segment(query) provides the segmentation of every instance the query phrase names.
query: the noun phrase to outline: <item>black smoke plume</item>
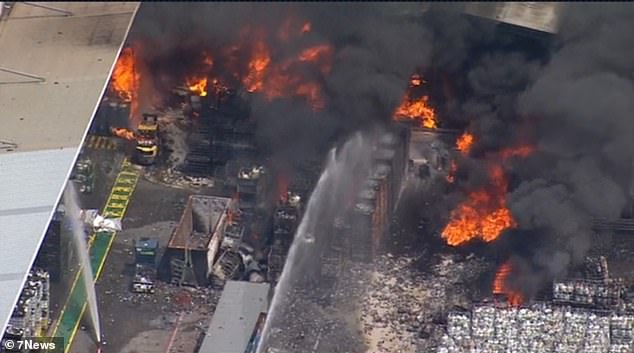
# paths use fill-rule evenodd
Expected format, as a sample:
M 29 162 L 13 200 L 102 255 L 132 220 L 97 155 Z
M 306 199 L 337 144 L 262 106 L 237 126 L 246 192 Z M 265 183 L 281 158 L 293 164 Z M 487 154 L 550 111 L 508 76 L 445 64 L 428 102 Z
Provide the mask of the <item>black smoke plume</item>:
M 634 68 L 634 49 L 629 43 L 634 32 L 634 5 L 613 3 L 606 7 L 595 4 L 577 4 L 566 7 L 558 38 L 560 42 L 549 61 L 540 71 L 528 89 L 520 95 L 518 103 L 519 113 L 537 117 L 535 130 L 541 163 L 535 165 L 538 169 L 528 170 L 523 181 L 508 197 L 510 207 L 522 228 L 544 230 L 552 239 L 547 246 L 540 246 L 534 257 L 527 259 L 531 265 L 528 274 L 532 278 L 560 276 L 572 265 L 579 264 L 591 246 L 591 234 L 590 219 L 595 218 L 617 219 L 627 205 L 627 196 L 632 176 L 634 85 L 632 73 Z
M 272 150 L 274 158 L 290 163 L 308 158 L 318 152 L 323 153 L 332 139 L 371 124 L 388 121 L 403 95 L 410 75 L 417 67 L 428 63 L 430 52 L 430 38 L 423 26 L 388 14 L 394 7 L 388 4 L 304 3 L 181 3 L 177 4 L 143 3 L 131 39 L 142 42 L 142 59 L 154 71 L 152 75 L 155 81 L 166 81 L 165 86 L 173 85 L 199 63 L 202 49 L 214 53 L 225 47 L 244 41 L 243 33 L 246 28 L 263 28 L 268 35 L 266 40 L 271 52 L 272 61 L 281 60 L 295 53 L 305 45 L 327 43 L 334 49 L 331 73 L 317 77 L 325 97 L 325 108 L 317 113 L 299 99 L 278 99 L 271 103 L 255 97 L 251 112 L 258 124 L 258 133 L 263 143 Z M 275 38 L 288 18 L 311 22 L 311 32 L 299 41 L 281 42 Z M 240 66 L 245 67 L 247 57 L 239 57 Z M 316 73 L 301 71 L 301 75 L 308 77 Z M 222 63 L 214 64 L 222 69 Z
M 591 219 L 596 218 L 617 219 L 625 208 L 631 178 L 634 98 L 633 72 L 634 66 L 634 49 L 629 43 L 634 32 L 634 7 L 629 4 L 610 4 L 606 7 L 595 4 L 571 4 L 563 8 L 561 24 L 558 33 L 550 38 L 543 34 L 541 55 L 532 45 L 481 45 L 489 49 L 472 55 L 472 61 L 464 66 L 468 90 L 461 101 L 456 119 L 469 121 L 468 128 L 477 136 L 471 162 L 464 164 L 468 174 L 479 173 L 477 168 L 486 168 L 479 158 L 487 152 L 529 143 L 535 146 L 535 152 L 527 158 L 507 162 L 505 167 L 514 180 L 507 196 L 507 202 L 519 227 L 505 236 L 522 240 L 510 243 L 515 247 L 513 259 L 519 276 L 514 276 L 513 285 L 521 289 L 529 296 L 534 295 L 554 277 L 565 275 L 569 269 L 582 261 L 591 247 Z M 463 38 L 469 38 L 470 34 L 464 33 Z

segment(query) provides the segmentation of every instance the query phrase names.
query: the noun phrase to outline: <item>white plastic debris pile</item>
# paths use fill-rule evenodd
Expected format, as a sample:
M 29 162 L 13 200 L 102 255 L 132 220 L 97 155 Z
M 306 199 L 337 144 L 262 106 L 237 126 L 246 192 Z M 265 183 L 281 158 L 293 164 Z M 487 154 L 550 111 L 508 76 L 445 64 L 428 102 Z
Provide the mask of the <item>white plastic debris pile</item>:
M 634 345 L 634 316 L 628 313 L 619 313 L 553 305 L 549 303 L 537 303 L 521 308 L 504 307 L 489 303 L 475 306 L 471 312 L 453 312 L 448 315 L 447 328 L 438 348 L 438 353 L 468 353 L 472 352 L 485 353 L 511 352 L 516 353 L 541 353 L 554 352 L 563 353 L 574 352 L 595 353 L 632 352 Z
M 88 209 L 86 210 L 81 210 L 80 219 L 87 225 L 91 227 L 98 232 L 116 232 L 122 230 L 121 224 L 121 220 L 112 218 L 106 218 L 99 214 L 98 210 L 94 209 Z

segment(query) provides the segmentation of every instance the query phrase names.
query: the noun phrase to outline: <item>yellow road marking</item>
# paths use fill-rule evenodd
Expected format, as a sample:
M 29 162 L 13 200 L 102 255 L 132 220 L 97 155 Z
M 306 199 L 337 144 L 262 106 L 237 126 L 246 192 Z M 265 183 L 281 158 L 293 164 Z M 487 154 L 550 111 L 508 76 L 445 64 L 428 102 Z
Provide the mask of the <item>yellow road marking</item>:
M 87 139 L 85 144 L 87 148 L 94 149 L 102 149 L 113 150 L 117 148 L 117 144 L 111 137 L 103 136 L 92 135 L 88 135 Z
M 121 192 L 120 188 L 113 187 L 104 207 L 104 214 L 115 216 L 117 218 L 122 218 L 128 206 L 134 187 L 124 187 L 128 195 L 125 195 L 125 203 L 122 205 L 118 202 L 116 207 L 112 204 L 113 201 L 123 201 L 119 198 L 123 195 L 115 195 L 114 192 Z M 121 184 L 122 179 L 128 179 L 129 185 L 136 185 L 141 173 L 134 171 L 130 171 L 129 168 L 132 165 L 128 159 L 124 159 L 121 165 L 119 174 L 115 180 L 114 185 Z M 81 274 L 81 266 L 78 270 L 64 305 L 59 315 L 55 326 L 53 330 L 53 336 L 55 336 L 62 318 L 67 307 L 72 293 L 76 286 Z M 101 273 L 115 237 L 117 233 L 114 233 L 107 247 L 104 255 L 95 274 L 94 281 L 96 282 Z M 66 345 L 64 352 L 66 353 L 70 348 L 77 331 L 78 326 L 84 313 L 87 303 L 84 302 L 79 318 Z M 94 232 L 90 237 L 88 247 L 90 248 L 96 235 Z M 117 212 L 109 212 L 106 210 L 116 208 Z

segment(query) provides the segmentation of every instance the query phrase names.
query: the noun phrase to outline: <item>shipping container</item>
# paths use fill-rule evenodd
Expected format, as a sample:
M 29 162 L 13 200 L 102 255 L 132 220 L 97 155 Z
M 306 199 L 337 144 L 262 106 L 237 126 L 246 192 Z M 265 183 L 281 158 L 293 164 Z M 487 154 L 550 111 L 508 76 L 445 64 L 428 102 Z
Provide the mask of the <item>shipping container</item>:
M 228 216 L 234 206 L 233 201 L 229 198 L 198 195 L 192 195 L 188 200 L 182 216 L 169 241 L 165 255 L 166 259 L 163 263 L 169 265 L 168 280 L 173 283 L 183 285 L 205 286 L 209 284 L 209 279 L 223 239 Z

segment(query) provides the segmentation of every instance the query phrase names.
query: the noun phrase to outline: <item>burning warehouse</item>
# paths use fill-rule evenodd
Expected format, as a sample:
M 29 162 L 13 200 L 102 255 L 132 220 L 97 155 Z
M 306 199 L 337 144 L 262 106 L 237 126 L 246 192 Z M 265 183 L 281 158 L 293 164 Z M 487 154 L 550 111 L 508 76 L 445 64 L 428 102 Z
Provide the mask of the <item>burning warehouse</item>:
M 631 224 L 618 219 L 626 208 L 631 160 L 631 94 L 630 61 L 621 48 L 630 47 L 620 28 L 630 28 L 628 13 L 599 29 L 580 30 L 578 25 L 600 20 L 578 8 L 552 26 L 513 31 L 519 7 L 490 6 L 505 19 L 503 27 L 471 5 L 453 12 L 431 5 L 425 10 L 388 11 L 380 4 L 361 5 L 275 4 L 245 6 L 234 4 L 161 5 L 149 3 L 139 14 L 147 19 L 132 31 L 129 46 L 123 51 L 92 131 L 133 139 L 139 135 L 138 122 L 150 110 L 158 110 L 165 156 L 154 167 L 141 169 L 146 176 L 156 171 L 207 178 L 214 187 L 190 197 L 168 243 L 161 269 L 171 284 L 222 289 L 231 279 L 278 284 L 261 341 L 291 352 L 362 352 L 369 346 L 385 352 L 432 351 L 411 348 L 423 340 L 443 352 L 559 351 L 610 352 L 631 351 L 632 323 L 625 293 L 629 282 L 607 277 L 607 266 L 595 264 L 588 279 L 570 276 L 596 243 L 598 223 L 627 231 Z M 455 305 L 467 307 L 486 299 L 469 310 L 446 313 Z M 351 312 L 362 312 L 363 320 L 350 324 Z M 406 349 L 385 346 L 395 342 L 412 344 Z M 492 279 L 486 289 L 479 285 L 483 278 Z

